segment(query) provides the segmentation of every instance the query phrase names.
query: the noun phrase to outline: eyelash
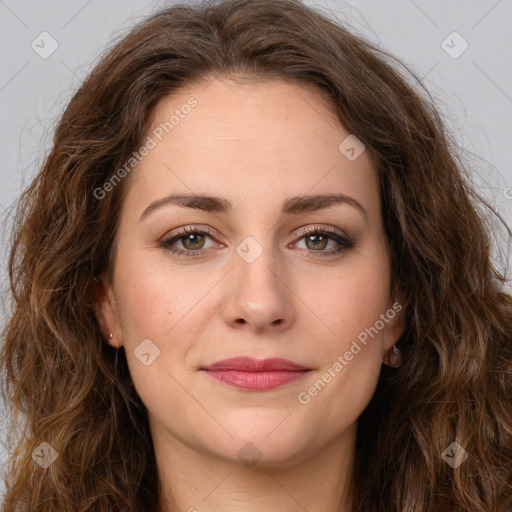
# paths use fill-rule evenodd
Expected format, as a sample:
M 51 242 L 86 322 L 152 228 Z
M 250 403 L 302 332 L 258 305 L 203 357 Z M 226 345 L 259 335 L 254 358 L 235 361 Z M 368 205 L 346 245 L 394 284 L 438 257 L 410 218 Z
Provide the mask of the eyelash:
M 301 230 L 297 233 L 299 237 L 299 241 L 310 235 L 323 235 L 337 242 L 341 247 L 330 251 L 317 251 L 305 249 L 300 250 L 316 253 L 321 257 L 326 257 L 338 254 L 355 246 L 355 242 L 350 238 L 340 234 L 337 230 L 327 227 L 321 227 L 315 226 L 312 228 L 306 228 Z M 198 229 L 193 227 L 185 227 L 171 237 L 162 240 L 161 245 L 164 249 L 179 256 L 194 257 L 202 256 L 208 249 L 202 249 L 194 251 L 190 250 L 175 249 L 171 248 L 172 245 L 189 234 L 194 234 L 207 235 L 213 239 L 213 233 L 206 228 L 202 229 Z

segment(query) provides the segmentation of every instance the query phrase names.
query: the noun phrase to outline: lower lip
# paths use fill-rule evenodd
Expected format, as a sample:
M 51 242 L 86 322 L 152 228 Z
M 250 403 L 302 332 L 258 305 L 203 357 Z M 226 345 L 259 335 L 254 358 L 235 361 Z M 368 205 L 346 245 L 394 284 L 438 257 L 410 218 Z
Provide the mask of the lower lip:
M 257 372 L 233 370 L 222 370 L 214 371 L 205 371 L 211 377 L 234 387 L 258 391 L 271 389 L 293 382 L 305 376 L 309 370 L 291 371 L 257 371 Z

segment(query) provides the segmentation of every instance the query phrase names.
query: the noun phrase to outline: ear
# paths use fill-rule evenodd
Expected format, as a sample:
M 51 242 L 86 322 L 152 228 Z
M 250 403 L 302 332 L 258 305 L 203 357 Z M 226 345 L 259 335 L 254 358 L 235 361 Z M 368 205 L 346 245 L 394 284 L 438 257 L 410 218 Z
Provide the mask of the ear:
M 388 308 L 385 314 L 388 319 L 385 329 L 386 329 L 385 348 L 387 350 L 391 349 L 392 347 L 405 332 L 406 325 L 405 318 L 406 304 L 402 293 L 398 292 L 392 295 L 391 295 L 388 304 Z
M 90 293 L 94 306 L 96 316 L 102 332 L 105 338 L 110 345 L 115 348 L 119 348 L 123 345 L 122 342 L 120 325 L 118 321 L 116 305 L 114 299 L 113 287 L 111 285 L 105 272 L 103 272 L 91 283 Z M 112 333 L 112 337 L 110 339 L 110 333 Z

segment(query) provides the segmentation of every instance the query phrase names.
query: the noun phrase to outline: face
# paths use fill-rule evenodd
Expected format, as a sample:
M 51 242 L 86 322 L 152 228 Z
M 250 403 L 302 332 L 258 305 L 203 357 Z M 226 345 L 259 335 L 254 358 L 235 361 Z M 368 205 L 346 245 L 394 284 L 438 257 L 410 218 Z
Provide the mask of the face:
M 305 459 L 351 431 L 374 393 L 384 354 L 404 331 L 399 298 L 390 296 L 390 262 L 380 210 L 378 176 L 369 156 L 346 131 L 315 90 L 279 81 L 250 85 L 213 81 L 209 86 L 184 89 L 157 104 L 145 142 L 149 149 L 131 175 L 120 218 L 112 283 L 105 280 L 98 316 L 105 333 L 112 332 L 111 346 L 124 346 L 134 386 L 148 410 L 153 435 L 222 459 L 236 461 L 247 442 L 257 447 L 263 462 L 285 466 Z M 238 357 L 258 359 L 283 358 L 303 368 L 292 372 L 276 366 L 259 373 L 245 369 L 205 370 L 217 361 Z M 170 201 L 169 195 L 195 196 L 195 200 Z

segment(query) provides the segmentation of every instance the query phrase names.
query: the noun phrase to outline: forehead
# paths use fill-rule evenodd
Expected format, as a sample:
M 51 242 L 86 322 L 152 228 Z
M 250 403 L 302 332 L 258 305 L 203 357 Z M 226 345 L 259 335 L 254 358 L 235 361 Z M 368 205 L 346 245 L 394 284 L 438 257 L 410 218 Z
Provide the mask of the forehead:
M 214 194 L 231 198 L 233 204 L 256 204 L 260 206 L 275 201 L 281 203 L 288 197 L 309 193 L 314 194 L 338 192 L 358 197 L 368 210 L 375 209 L 379 194 L 376 173 L 369 155 L 364 151 L 354 160 L 349 160 L 340 149 L 353 137 L 341 124 L 326 99 L 313 88 L 278 80 L 253 84 L 240 84 L 235 82 L 214 80 L 208 84 L 180 89 L 157 104 L 150 119 L 145 141 L 152 140 L 152 148 L 138 164 L 126 199 L 137 209 L 143 209 L 143 203 L 174 192 Z

